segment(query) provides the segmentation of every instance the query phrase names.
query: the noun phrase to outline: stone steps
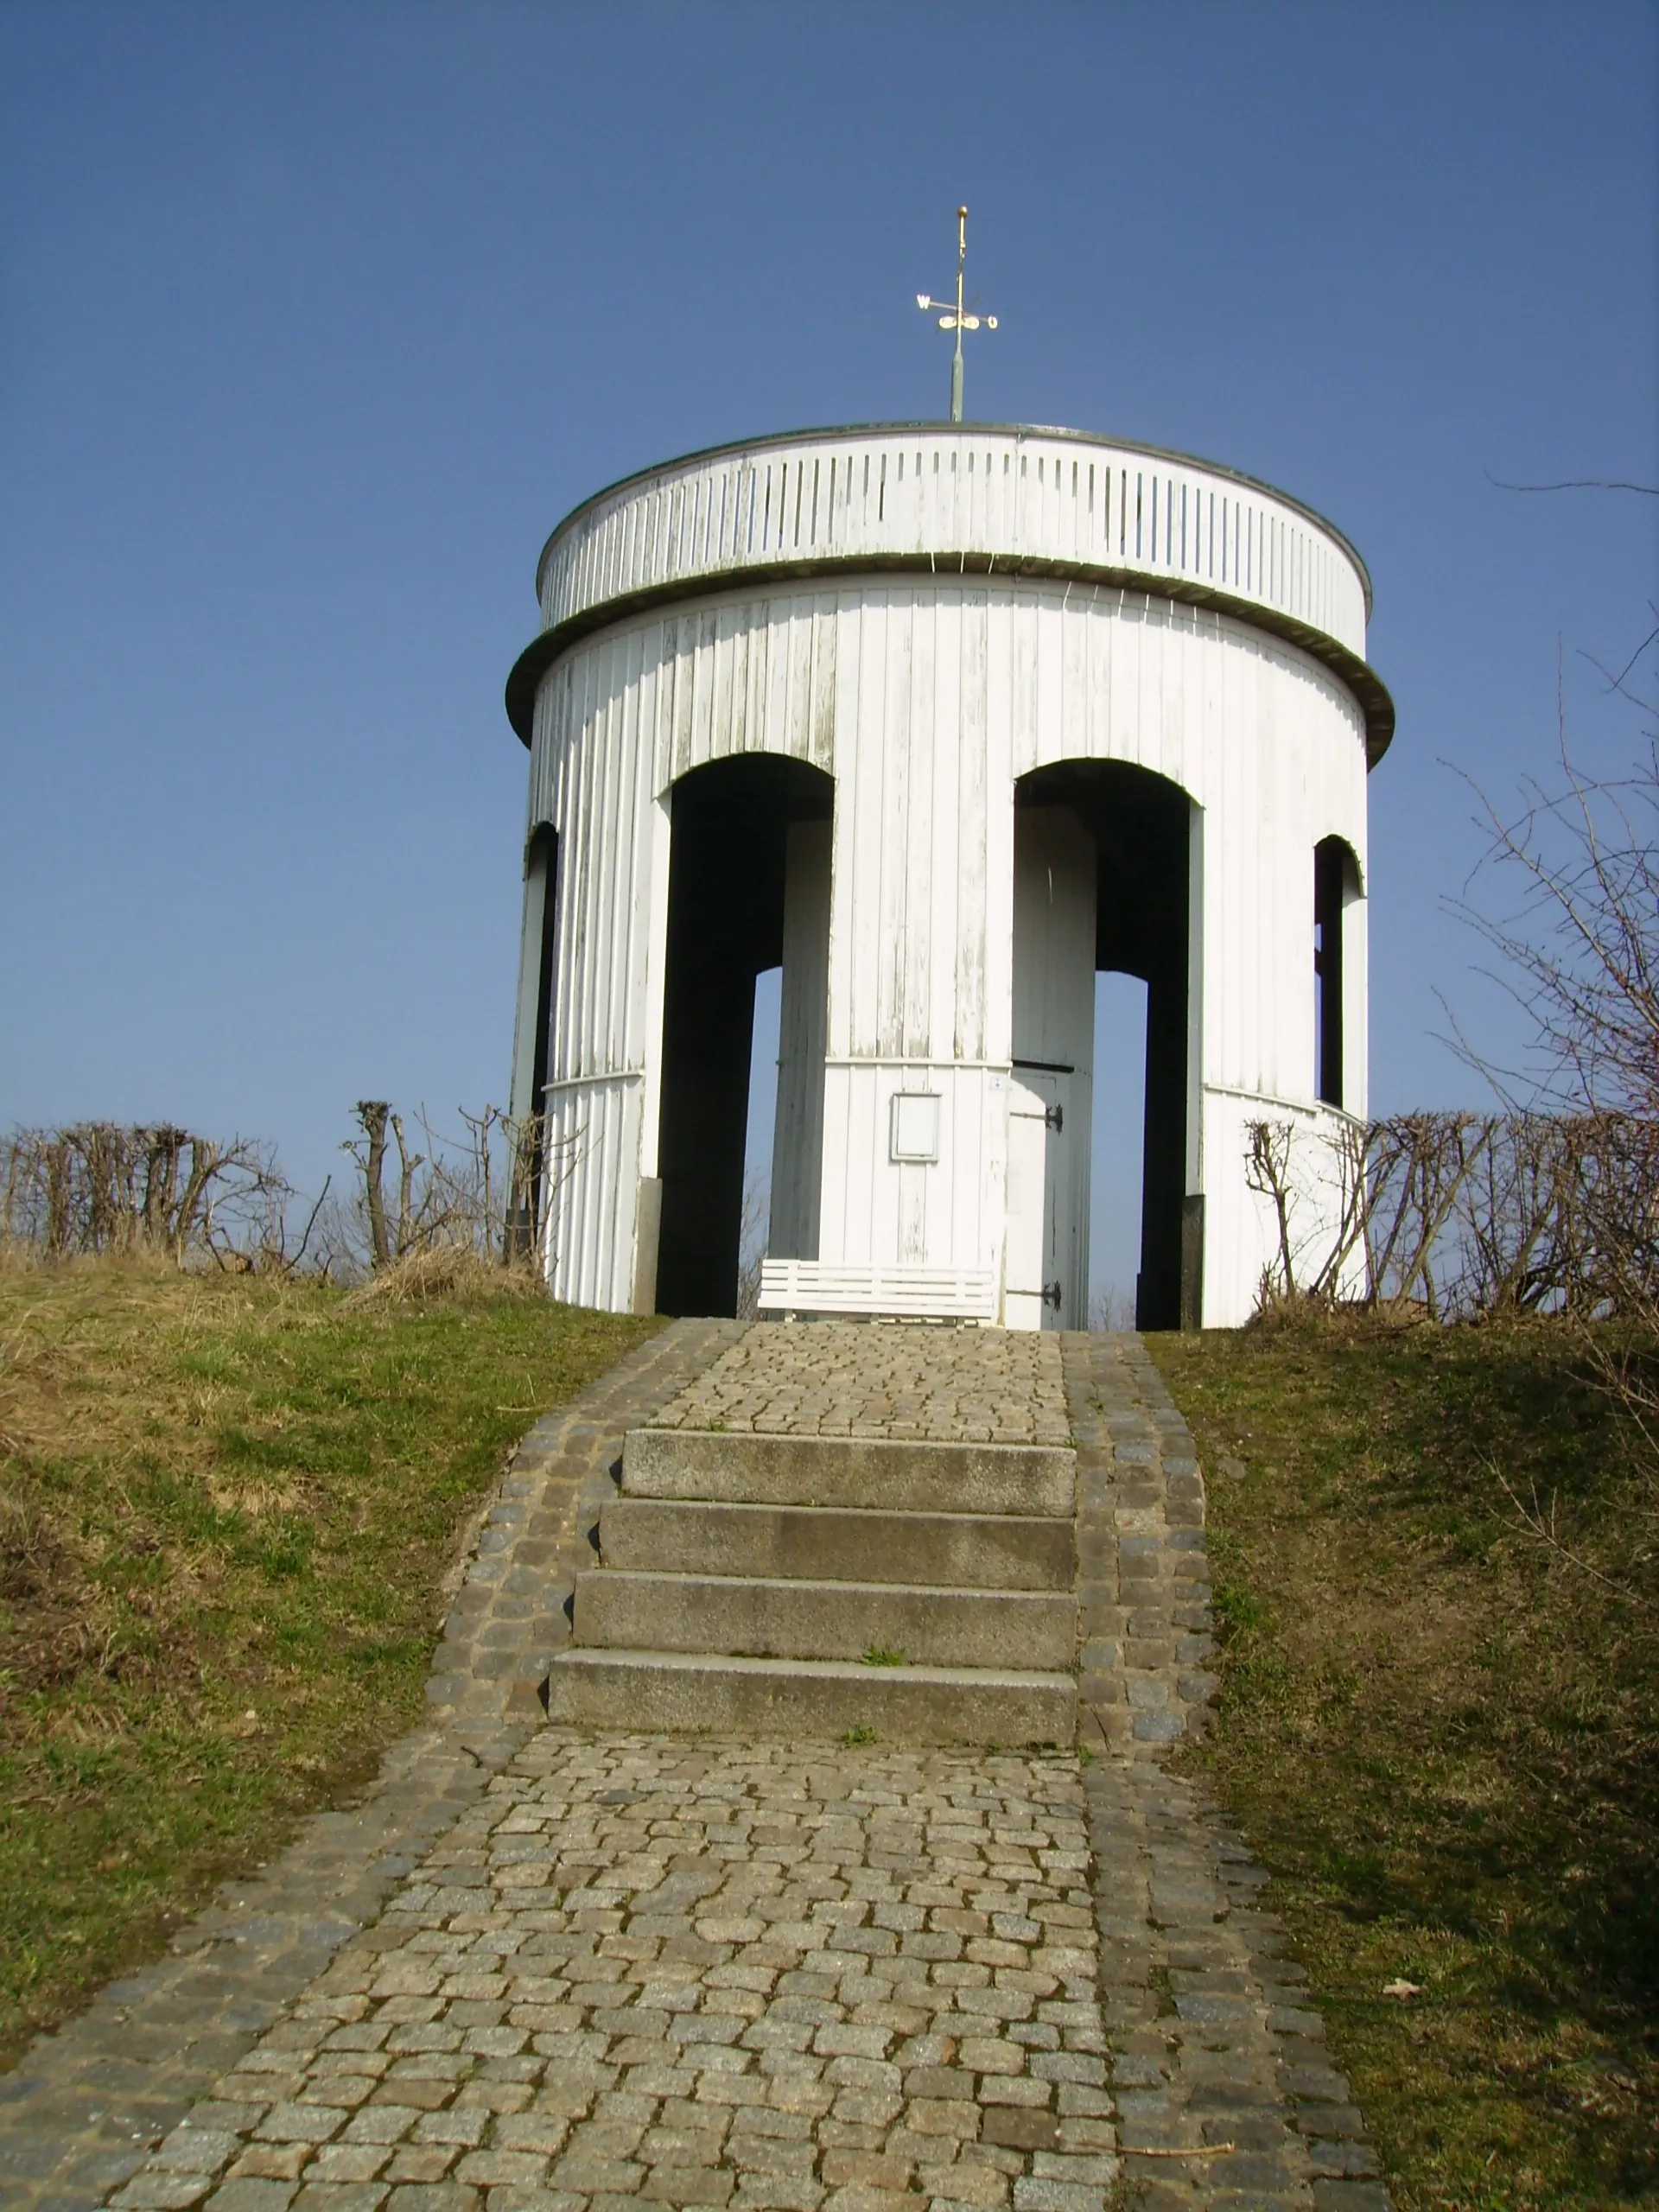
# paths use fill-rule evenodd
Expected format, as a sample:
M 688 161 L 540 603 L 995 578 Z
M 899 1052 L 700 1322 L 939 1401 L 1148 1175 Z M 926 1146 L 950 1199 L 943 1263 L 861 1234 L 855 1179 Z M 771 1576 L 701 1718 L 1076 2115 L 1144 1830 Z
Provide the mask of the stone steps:
M 1071 1592 L 976 1590 L 821 1579 L 782 1579 L 620 1571 L 609 1566 L 579 1576 L 575 1595 L 575 1642 L 580 1645 L 855 1662 L 878 1647 L 922 1667 L 996 1667 L 1053 1671 L 1071 1669 L 1075 1655 L 1077 1605 Z
M 985 1590 L 1071 1591 L 1077 1580 L 1077 1556 L 1072 1521 L 1037 1516 L 887 1511 L 870 1508 L 753 1505 L 620 1495 L 606 1504 L 601 1518 L 601 1548 L 607 1567 L 634 1571 L 766 1577 L 819 1576 L 862 1583 L 891 1582 Z
M 1075 1733 L 1077 1629 L 1074 1452 L 1058 1446 L 785 1435 L 667 1427 L 632 1431 L 625 1441 L 619 1494 L 603 1506 L 595 1532 L 601 1562 L 576 1576 L 572 1644 L 554 1661 L 548 1691 L 550 1716 L 567 1724 L 637 1730 L 726 1730 L 920 1742 L 1071 1743 Z
M 1076 1679 L 1068 1673 L 929 1667 L 870 1668 L 854 1662 L 577 1647 L 561 1654 L 553 1669 L 557 1720 L 573 1726 L 660 1732 L 750 1732 L 804 1738 L 840 1737 L 891 1742 L 1071 1745 L 1076 1729 Z
M 1075 1453 L 1069 1446 L 951 1443 L 878 1438 L 804 1436 L 647 1428 L 630 1432 L 626 1443 L 624 1488 L 629 1496 L 735 1503 L 877 1509 L 890 1511 L 1071 1518 L 1075 1506 Z

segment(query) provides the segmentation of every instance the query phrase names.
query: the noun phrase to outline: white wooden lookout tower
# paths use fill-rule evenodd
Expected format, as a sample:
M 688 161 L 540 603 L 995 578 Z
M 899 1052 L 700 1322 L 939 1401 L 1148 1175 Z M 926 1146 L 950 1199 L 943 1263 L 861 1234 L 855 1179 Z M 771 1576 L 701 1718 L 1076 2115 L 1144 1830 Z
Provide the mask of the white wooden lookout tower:
M 1146 981 L 1145 1127 L 1116 1135 L 1141 1159 L 1141 1325 L 1231 1325 L 1248 1315 L 1275 1236 L 1267 1204 L 1246 1181 L 1247 1125 L 1263 1119 L 1333 1134 L 1366 1110 L 1366 779 L 1394 728 L 1390 697 L 1365 660 L 1370 581 L 1347 540 L 1295 500 L 1209 462 L 1065 431 L 932 423 L 801 433 L 702 454 L 649 470 L 588 500 L 556 529 L 539 563 L 540 633 L 511 673 L 507 712 L 531 760 L 513 1106 L 548 1117 L 538 1228 L 556 1296 L 597 1307 L 729 1314 L 735 1298 L 755 976 L 781 965 L 781 1023 L 766 1304 L 780 1310 L 976 1318 L 1023 1328 L 1086 1326 L 1096 970 L 1120 969 Z

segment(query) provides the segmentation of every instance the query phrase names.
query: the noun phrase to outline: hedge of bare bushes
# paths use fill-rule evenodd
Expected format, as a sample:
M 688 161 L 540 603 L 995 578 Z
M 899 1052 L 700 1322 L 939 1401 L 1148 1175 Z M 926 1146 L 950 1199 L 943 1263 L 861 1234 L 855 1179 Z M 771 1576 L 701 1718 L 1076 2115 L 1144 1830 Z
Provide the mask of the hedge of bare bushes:
M 1400 1116 L 1327 1138 L 1274 1121 L 1249 1125 L 1248 1179 L 1271 1206 L 1277 1249 L 1262 1288 L 1264 1304 L 1297 1296 L 1418 1313 L 1432 1319 L 1465 1320 L 1539 1313 L 1644 1319 L 1659 1309 L 1659 1123 L 1624 1111 L 1568 1114 L 1427 1112 Z M 1337 1203 L 1319 1209 L 1325 1226 L 1310 1227 L 1314 1189 Z
M 445 1252 L 535 1269 L 537 1209 L 565 1164 L 543 1158 L 541 1123 L 518 1122 L 493 1109 L 460 1116 L 461 1135 L 446 1137 L 422 1114 L 409 1124 L 385 1102 L 360 1101 L 354 1111 L 359 1134 L 343 1146 L 354 1171 L 340 1194 L 329 1178 L 314 1205 L 302 1202 L 267 1145 L 240 1140 L 223 1143 L 171 1124 L 119 1124 L 103 1121 L 15 1131 L 0 1143 L 0 1255 L 48 1261 L 149 1255 L 180 1267 L 200 1266 L 357 1281 Z

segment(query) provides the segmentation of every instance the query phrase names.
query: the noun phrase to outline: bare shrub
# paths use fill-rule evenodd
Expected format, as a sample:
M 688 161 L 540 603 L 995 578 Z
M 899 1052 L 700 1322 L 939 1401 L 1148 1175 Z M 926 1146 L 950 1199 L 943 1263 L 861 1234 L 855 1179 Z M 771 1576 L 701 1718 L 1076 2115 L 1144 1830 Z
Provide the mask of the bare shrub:
M 385 1101 L 363 1100 L 354 1109 L 360 1135 L 342 1146 L 357 1167 L 355 1194 L 329 1211 L 326 1238 L 339 1270 L 349 1275 L 381 1274 L 416 1255 L 455 1251 L 474 1254 L 480 1261 L 541 1275 L 543 1256 L 537 1227 L 580 1154 L 581 1130 L 562 1142 L 550 1142 L 543 1116 L 513 1117 L 488 1104 L 478 1115 L 459 1109 L 460 1135 L 440 1132 L 423 1109 L 410 1123 Z
M 1475 786 L 1488 846 L 1465 897 L 1452 905 L 1498 957 L 1502 977 L 1533 1025 L 1528 1074 L 1540 1100 L 1564 1109 L 1557 1142 L 1572 1158 L 1552 1157 L 1539 1176 L 1554 1194 L 1544 1211 L 1564 1252 L 1551 1255 L 1567 1312 L 1580 1323 L 1611 1315 L 1625 1325 L 1584 1332 L 1585 1350 L 1601 1382 L 1632 1426 L 1649 1493 L 1659 1498 L 1659 701 L 1653 691 L 1657 626 L 1606 689 L 1646 719 L 1641 747 L 1624 775 L 1597 779 L 1577 766 L 1559 717 L 1559 768 L 1551 785 L 1528 781 L 1518 812 L 1505 815 Z M 1502 1090 L 1514 1081 L 1465 1045 L 1465 1055 Z
M 225 1145 L 170 1124 L 132 1125 L 89 1121 L 58 1128 L 16 1129 L 5 1140 L 0 1176 L 0 1249 L 48 1260 L 149 1254 L 180 1266 L 205 1258 L 228 1267 L 297 1265 L 286 1249 L 285 1216 L 293 1194 L 269 1146 L 239 1139 Z
M 540 1116 L 519 1122 L 487 1105 L 478 1116 L 461 1111 L 461 1135 L 448 1138 L 418 1114 L 412 1142 L 403 1117 L 385 1102 L 360 1101 L 355 1109 L 360 1135 L 344 1147 L 358 1168 L 354 1191 L 335 1198 L 331 1177 L 307 1211 L 267 1145 L 240 1140 L 223 1144 L 170 1124 L 129 1125 L 92 1121 L 59 1128 L 15 1129 L 0 1145 L 0 1260 L 13 1265 L 80 1258 L 153 1256 L 178 1267 L 212 1263 L 230 1271 L 355 1278 L 386 1271 L 413 1255 L 457 1249 L 524 1274 L 541 1272 L 536 1224 L 578 1155 L 581 1134 L 550 1147 Z
M 1272 1207 L 1277 1249 L 1261 1288 L 1262 1308 L 1288 1300 L 1355 1303 L 1431 1319 L 1471 1320 L 1548 1313 L 1597 1320 L 1643 1319 L 1659 1294 L 1659 1124 L 1621 1112 L 1478 1114 L 1450 1111 L 1407 1115 L 1332 1135 L 1280 1122 L 1248 1124 L 1247 1181 Z M 1322 1183 L 1326 1204 L 1309 1205 Z
M 1297 1142 L 1298 1128 L 1290 1122 L 1258 1120 L 1246 1123 L 1246 1186 L 1268 1199 L 1272 1211 L 1275 1255 L 1264 1271 L 1257 1303 L 1262 1307 L 1306 1297 L 1327 1304 L 1350 1290 L 1356 1249 L 1364 1239 L 1367 1218 L 1367 1134 L 1356 1125 L 1333 1133 L 1321 1128 L 1313 1141 Z
M 1652 1118 L 1659 1108 L 1659 743 L 1649 734 L 1644 753 L 1620 779 L 1592 779 L 1579 771 L 1562 737 L 1557 787 L 1523 785 L 1521 813 L 1508 820 L 1478 791 L 1489 845 L 1472 880 L 1516 885 L 1519 897 L 1497 913 L 1471 896 L 1452 906 L 1501 958 L 1506 983 L 1533 1025 L 1531 1075 L 1538 1094 L 1573 1111 L 1602 1109 Z M 1507 1088 L 1506 1080 L 1484 1060 L 1471 1053 L 1483 1072 Z

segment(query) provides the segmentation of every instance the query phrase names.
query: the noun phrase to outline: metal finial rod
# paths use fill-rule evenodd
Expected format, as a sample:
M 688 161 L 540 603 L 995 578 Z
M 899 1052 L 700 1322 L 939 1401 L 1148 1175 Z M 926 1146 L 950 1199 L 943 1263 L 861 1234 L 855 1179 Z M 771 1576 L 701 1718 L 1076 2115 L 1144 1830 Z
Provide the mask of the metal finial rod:
M 963 333 L 983 327 L 994 331 L 997 327 L 997 317 L 965 312 L 964 297 L 967 206 L 958 207 L 958 253 L 954 308 L 949 301 L 938 300 L 926 294 L 917 295 L 918 307 L 924 311 L 945 310 L 938 315 L 939 328 L 956 333 L 951 372 L 950 421 L 959 423 L 963 419 Z

